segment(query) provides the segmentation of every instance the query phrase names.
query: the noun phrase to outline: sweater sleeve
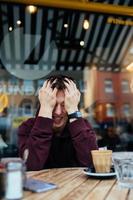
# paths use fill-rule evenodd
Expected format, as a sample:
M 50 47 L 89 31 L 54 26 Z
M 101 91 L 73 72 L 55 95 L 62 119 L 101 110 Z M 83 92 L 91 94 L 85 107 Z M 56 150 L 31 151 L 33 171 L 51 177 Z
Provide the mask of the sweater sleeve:
M 95 133 L 91 127 L 88 121 L 83 119 L 84 118 L 79 118 L 79 119 L 69 124 L 69 128 L 71 135 L 73 143 L 76 153 L 77 158 L 79 162 L 82 167 L 85 166 L 85 167 L 93 165 L 92 164 L 91 150 L 98 149 L 98 146 L 96 141 L 96 137 Z
M 23 123 L 19 128 L 18 137 L 18 142 L 20 158 L 21 157 L 23 158 L 26 151 L 28 152 L 28 155 L 26 160 L 26 164 L 27 170 L 39 170 L 43 169 L 46 161 L 48 157 L 50 148 L 51 146 L 52 134 L 53 136 L 52 130 L 53 120 L 48 118 L 38 117 L 37 116 L 36 120 L 32 118 Z

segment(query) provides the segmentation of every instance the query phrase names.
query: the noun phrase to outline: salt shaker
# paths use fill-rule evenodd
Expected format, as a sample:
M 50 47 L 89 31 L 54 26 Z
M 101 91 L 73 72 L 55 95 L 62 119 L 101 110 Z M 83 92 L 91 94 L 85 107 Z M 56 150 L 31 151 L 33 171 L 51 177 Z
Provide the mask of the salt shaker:
M 18 200 L 22 199 L 23 195 L 23 163 L 19 161 L 11 161 L 6 164 L 6 181 L 5 198 L 7 200 Z

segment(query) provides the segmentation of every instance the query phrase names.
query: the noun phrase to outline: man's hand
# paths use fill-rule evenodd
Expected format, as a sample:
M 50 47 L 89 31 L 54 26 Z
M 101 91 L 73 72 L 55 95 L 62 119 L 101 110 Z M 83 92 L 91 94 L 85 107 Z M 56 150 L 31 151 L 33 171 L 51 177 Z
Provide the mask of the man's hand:
M 52 89 L 51 86 L 50 81 L 46 81 L 43 86 L 39 91 L 39 95 L 40 107 L 39 116 L 48 117 L 48 118 L 52 118 L 52 112 L 56 103 L 56 100 L 57 88 Z
M 76 86 L 76 84 L 72 81 L 68 79 L 65 80 L 68 81 L 63 83 L 66 85 L 65 94 L 65 107 L 68 113 L 69 114 L 74 112 L 78 110 L 78 106 L 80 99 L 81 94 L 80 93 Z

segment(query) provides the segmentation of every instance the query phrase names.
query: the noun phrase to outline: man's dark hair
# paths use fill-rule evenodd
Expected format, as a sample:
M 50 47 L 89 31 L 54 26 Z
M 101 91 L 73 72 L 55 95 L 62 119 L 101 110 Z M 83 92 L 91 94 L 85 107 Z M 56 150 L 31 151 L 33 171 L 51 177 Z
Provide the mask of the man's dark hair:
M 64 83 L 64 82 L 68 82 L 66 79 L 66 78 L 73 81 L 75 83 L 77 82 L 71 77 L 63 75 L 54 75 L 47 78 L 47 80 L 50 81 L 51 85 L 52 83 L 52 89 L 56 88 L 55 87 L 59 90 L 64 90 L 66 87 Z M 39 103 L 37 111 L 35 116 L 37 117 L 40 109 L 40 103 Z
M 49 80 L 52 85 L 52 89 L 56 88 L 60 90 L 62 90 L 66 88 L 65 84 L 63 83 L 65 82 L 69 83 L 68 82 L 66 79 L 66 78 L 73 81 L 75 83 L 76 83 L 74 79 L 71 77 L 63 75 L 53 75 L 55 76 L 51 76 L 47 78 L 48 82 Z

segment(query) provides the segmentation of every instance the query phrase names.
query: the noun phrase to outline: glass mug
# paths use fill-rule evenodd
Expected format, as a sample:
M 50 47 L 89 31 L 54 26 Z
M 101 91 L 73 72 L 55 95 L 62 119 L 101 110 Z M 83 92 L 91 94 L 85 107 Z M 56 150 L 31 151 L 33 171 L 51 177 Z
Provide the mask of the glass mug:
M 133 188 L 133 152 L 114 152 L 112 156 L 114 166 L 116 173 L 119 186 L 129 188 Z

